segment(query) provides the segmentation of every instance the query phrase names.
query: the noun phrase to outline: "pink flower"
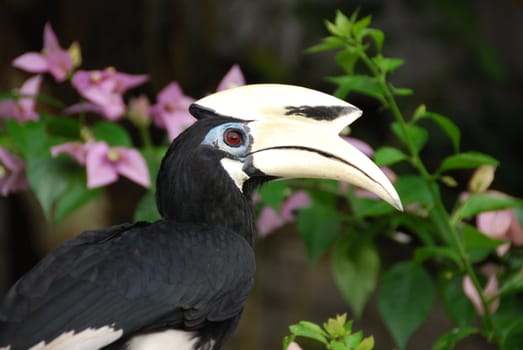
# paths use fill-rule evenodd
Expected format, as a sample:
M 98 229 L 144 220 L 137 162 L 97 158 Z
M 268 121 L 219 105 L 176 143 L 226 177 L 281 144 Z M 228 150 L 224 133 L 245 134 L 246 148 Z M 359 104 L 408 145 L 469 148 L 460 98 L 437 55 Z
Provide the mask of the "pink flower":
M 175 138 L 184 130 L 195 122 L 194 117 L 189 113 L 188 108 L 194 99 L 184 94 L 179 84 L 175 82 L 171 82 L 158 93 L 157 98 L 157 103 L 150 107 L 150 113 L 153 117 L 154 124 L 160 127 L 166 129 L 170 140 Z
M 286 350 L 302 350 L 302 348 L 297 343 L 293 341 L 293 342 L 290 343 Z
M 258 217 L 257 226 L 257 230 L 259 235 L 263 237 L 267 236 L 270 233 L 274 231 L 284 225 L 286 223 L 283 219 L 272 207 L 268 206 L 264 206 L 261 211 Z
M 369 157 L 373 157 L 375 152 L 370 145 L 356 138 L 350 137 L 344 137 L 342 138 L 364 154 Z M 376 199 L 380 198 L 377 195 L 369 191 L 358 188 L 356 188 L 355 193 L 358 197 Z M 385 173 L 385 174 L 390 181 L 394 183 L 397 177 L 395 173 L 388 167 L 383 166 L 379 168 Z M 346 183 L 340 183 L 340 190 L 345 191 L 350 186 Z
M 104 70 L 85 71 L 81 70 L 77 71 L 73 77 L 72 84 L 82 96 L 86 98 L 90 103 L 86 104 L 74 105 L 76 111 L 95 111 L 99 110 L 106 118 L 113 121 L 121 118 L 125 111 L 125 106 L 122 95 L 129 89 L 138 86 L 148 80 L 148 75 L 134 75 L 118 72 L 114 68 L 110 67 Z M 69 111 L 74 107 L 69 107 Z
M 63 112 L 64 114 L 69 115 L 77 114 L 82 113 L 92 113 L 102 115 L 106 115 L 107 110 L 100 106 L 90 102 L 81 102 L 72 105 L 66 108 Z
M 54 157 L 61 153 L 66 153 L 70 155 L 79 163 L 86 166 L 87 176 L 87 187 L 90 189 L 103 186 L 116 182 L 120 174 L 121 175 L 138 184 L 146 188 L 150 187 L 150 177 L 146 162 L 138 150 L 124 147 L 109 147 L 105 142 L 90 142 L 83 144 L 77 142 L 73 142 L 55 146 L 51 150 Z
M 483 271 L 487 277 L 487 282 L 482 292 L 485 298 L 489 301 L 488 306 L 490 313 L 494 313 L 498 308 L 500 302 L 498 297 L 492 300 L 489 300 L 497 295 L 499 291 L 498 286 L 498 282 L 495 271 L 495 267 L 486 265 Z M 474 306 L 479 316 L 484 314 L 484 309 L 478 292 L 474 286 L 471 279 L 468 275 L 465 275 L 463 279 L 462 285 L 464 293 Z
M 13 62 L 13 66 L 26 71 L 34 73 L 42 73 L 49 72 L 55 79 L 55 80 L 60 82 L 65 80 L 69 72 L 73 71 L 73 60 L 70 54 L 67 50 L 62 49 L 54 32 L 50 24 L 46 23 L 44 30 L 44 35 L 43 39 L 44 43 L 44 47 L 42 53 L 32 52 L 26 53 L 16 58 Z
M 373 157 L 374 153 L 374 151 L 370 145 L 363 141 L 359 139 L 345 136 L 346 137 L 342 137 L 342 138 L 364 154 L 369 157 Z
M 297 191 L 286 199 L 282 204 L 281 209 L 281 216 L 285 222 L 291 222 L 295 220 L 296 211 L 300 209 L 310 207 L 311 203 L 310 197 L 306 191 Z
M 519 246 L 523 246 L 523 229 L 513 209 L 507 209 L 495 211 L 483 212 L 477 215 L 476 220 L 476 225 L 480 231 L 484 233 L 492 239 L 503 239 L 508 241 L 508 242 L 497 247 L 497 254 L 500 256 L 507 252 L 511 245 Z M 505 194 L 497 191 L 490 190 L 486 192 L 498 196 L 506 196 Z
M 35 105 L 35 97 L 39 91 L 42 78 L 39 74 L 24 82 L 18 92 L 22 96 L 15 100 L 4 100 L 0 101 L 0 117 L 13 118 L 19 122 L 23 122 L 29 120 L 38 120 L 38 114 L 34 111 Z
M 239 86 L 245 85 L 245 79 L 243 74 L 238 64 L 234 64 L 231 68 L 222 79 L 218 86 L 216 91 L 220 91 Z
M 29 187 L 25 173 L 25 164 L 23 160 L 7 151 L 5 148 L 0 147 L 0 195 L 5 196 L 16 191 L 27 189 Z
M 377 195 L 372 192 L 358 188 L 356 189 L 355 190 L 355 194 L 360 197 L 365 198 L 377 199 L 379 198 Z M 380 168 L 389 180 L 393 183 L 397 180 L 397 175 L 388 167 L 382 166 Z
M 295 212 L 300 209 L 308 207 L 311 205 L 311 201 L 307 192 L 303 191 L 297 191 L 286 199 L 281 205 L 280 214 L 279 214 L 271 207 L 267 206 L 263 207 L 258 217 L 257 226 L 258 232 L 260 236 L 265 236 L 287 223 L 292 223 L 295 219 Z
M 79 164 L 84 165 L 86 164 L 87 151 L 92 142 L 85 143 L 77 142 L 70 142 L 62 144 L 51 147 L 51 153 L 53 157 L 57 157 L 59 154 L 64 153 L 68 154 L 74 158 Z

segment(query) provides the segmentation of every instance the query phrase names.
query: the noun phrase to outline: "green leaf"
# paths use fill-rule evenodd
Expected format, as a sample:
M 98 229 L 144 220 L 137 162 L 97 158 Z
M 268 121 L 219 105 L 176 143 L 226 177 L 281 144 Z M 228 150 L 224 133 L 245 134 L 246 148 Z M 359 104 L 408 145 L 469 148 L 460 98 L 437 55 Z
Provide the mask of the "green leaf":
M 86 185 L 85 171 L 65 157 L 52 158 L 49 150 L 50 146 L 63 140 L 62 139 L 49 136 L 48 131 L 53 131 L 64 137 L 73 136 L 79 129 L 79 125 L 75 122 L 71 122 L 67 119 L 45 116 L 44 122 L 28 122 L 20 124 L 9 121 L 7 125 L 8 131 L 18 147 L 22 152 L 26 161 L 27 175 L 30 186 L 37 198 L 48 220 L 58 222 L 78 208 L 101 193 L 101 189 L 95 190 L 87 190 Z
M 464 224 L 462 228 L 463 237 L 465 248 L 495 248 L 507 242 L 504 240 L 499 240 L 493 239 L 488 236 L 477 229 L 473 226 L 466 224 Z
M 26 161 L 26 169 L 28 181 L 32 190 L 35 194 L 48 220 L 52 220 L 54 206 L 59 198 L 67 188 L 71 179 L 71 161 L 62 157 L 56 158 L 52 158 L 49 150 L 50 145 L 56 141 L 47 134 L 43 123 L 33 122 L 26 122 L 22 124 L 9 120 L 6 124 L 8 132 L 11 137 L 21 151 Z
M 462 265 L 461 261 L 457 253 L 452 249 L 448 247 L 442 246 L 427 246 L 423 247 L 420 247 L 415 250 L 414 258 L 414 262 L 420 264 L 424 262 L 429 259 L 442 258 L 447 259 L 451 261 L 459 267 Z
M 399 177 L 394 184 L 394 188 L 395 187 L 401 199 L 404 206 L 415 203 L 418 203 L 429 209 L 433 207 L 434 203 L 434 200 L 428 184 L 424 178 L 418 175 L 414 175 L 408 174 Z
M 263 185 L 258 191 L 261 197 L 262 202 L 268 205 L 272 208 L 279 213 L 281 205 L 285 198 L 289 193 L 286 183 L 282 181 L 274 181 Z
M 335 209 L 329 206 L 322 205 L 318 203 L 314 203 L 311 207 L 300 210 L 297 216 L 298 231 L 305 244 L 309 258 L 313 263 L 334 243 L 340 231 L 340 224 L 339 217 Z
M 353 23 L 342 12 L 338 10 L 336 13 L 334 24 L 335 24 L 337 35 L 344 37 L 348 37 L 350 34 L 351 29 L 353 25 Z
M 459 183 L 457 181 L 454 177 L 450 176 L 441 176 L 439 179 L 442 183 L 449 187 L 457 187 Z
M 304 337 L 316 340 L 324 344 L 328 344 L 327 338 L 327 334 L 317 325 L 313 323 L 305 321 L 302 321 L 297 324 L 291 325 L 289 328 L 293 335 L 298 336 Z
M 353 75 L 354 71 L 354 67 L 359 58 L 358 54 L 358 50 L 352 47 L 350 47 L 346 49 L 337 53 L 335 59 L 339 66 L 343 68 L 346 73 L 350 75 Z
M 338 29 L 334 23 L 327 20 L 325 22 L 325 26 L 328 31 L 332 34 L 340 38 L 341 34 L 338 30 Z
M 354 348 L 359 345 L 362 341 L 363 337 L 363 333 L 362 331 L 358 331 L 358 332 L 351 334 L 346 334 L 344 337 L 344 344 L 350 349 Z
M 459 151 L 460 142 L 461 138 L 461 133 L 459 127 L 453 122 L 448 118 L 440 114 L 431 112 L 423 113 L 423 117 L 428 118 L 437 124 L 445 133 L 449 138 L 453 146 L 455 152 Z
M 433 344 L 432 350 L 452 350 L 459 341 L 471 335 L 479 332 L 479 330 L 475 328 L 469 327 L 463 328 L 456 328 L 449 331 L 444 334 L 438 338 L 434 345 Z
M 373 336 L 371 336 L 366 338 L 361 342 L 361 343 L 354 348 L 354 350 L 370 350 L 374 349 L 375 342 Z
M 325 38 L 324 38 L 320 44 L 315 45 L 311 47 L 306 50 L 307 53 L 314 53 L 334 50 L 345 46 L 344 40 L 338 37 L 330 36 Z
M 149 190 L 143 196 L 138 203 L 134 213 L 134 221 L 137 222 L 142 221 L 149 222 L 153 222 L 157 221 L 161 219 L 161 217 L 157 209 L 155 195 L 154 191 Z
M 521 349 L 521 341 L 523 337 L 523 319 L 521 314 L 510 315 L 499 312 L 493 316 L 494 326 L 497 331 L 496 333 L 501 336 L 502 340 L 502 350 L 517 350 Z
M 384 57 L 380 54 L 373 58 L 374 63 L 378 66 L 383 73 L 389 73 L 394 71 L 400 67 L 404 64 L 404 60 L 403 59 L 395 58 L 390 58 Z
M 41 115 L 41 119 L 45 121 L 46 129 L 50 134 L 68 139 L 78 139 L 80 136 L 80 131 L 81 127 L 80 123 L 77 119 L 69 118 L 65 118 L 61 116 L 56 117 L 48 115 Z
M 61 221 L 70 214 L 90 201 L 98 196 L 102 193 L 102 189 L 98 188 L 90 190 L 86 186 L 86 177 L 85 170 L 77 167 L 78 168 L 70 172 L 69 182 L 62 195 L 57 199 L 53 214 L 53 220 L 56 224 Z
M 360 34 L 362 39 L 366 37 L 368 37 L 372 38 L 376 46 L 377 52 L 381 52 L 383 44 L 385 37 L 384 33 L 381 30 L 373 28 L 366 28 L 362 30 Z
M 463 276 L 444 271 L 438 275 L 438 289 L 444 306 L 448 314 L 458 327 L 463 328 L 469 326 L 476 315 L 476 312 L 472 304 L 464 294 L 462 284 Z
M 333 340 L 329 342 L 328 349 L 331 350 L 347 350 L 347 348 L 344 343 L 343 343 L 339 341 Z
M 523 200 L 510 197 L 498 196 L 486 193 L 479 193 L 475 194 L 472 194 L 463 202 L 454 215 L 457 220 L 458 220 L 474 216 L 482 212 L 500 210 L 515 207 L 519 207 L 523 206 Z
M 364 29 L 366 29 L 371 22 L 373 18 L 369 15 L 355 22 L 353 26 L 352 25 L 352 30 L 354 37 L 359 41 L 357 42 L 361 42 L 364 33 Z
M 296 336 L 295 335 L 291 335 L 289 336 L 285 336 L 283 340 L 283 350 L 287 350 L 290 344 L 295 340 Z
M 437 228 L 428 220 L 424 217 L 408 213 L 402 212 L 404 213 L 397 213 L 391 217 L 391 223 L 393 227 L 402 231 L 406 230 L 417 236 L 420 241 L 425 245 L 430 246 L 435 246 L 435 237 L 437 237 Z
M 405 349 L 407 343 L 412 333 L 426 318 L 430 312 L 434 299 L 434 290 L 433 283 L 428 273 L 420 266 L 411 262 L 402 262 L 387 270 L 383 276 L 380 288 L 378 294 L 378 309 L 380 314 L 386 323 L 399 349 Z
M 146 161 L 150 176 L 151 179 L 156 179 L 161 163 L 162 159 L 167 151 L 167 147 L 163 146 L 158 146 L 160 147 L 146 148 L 140 150 L 143 156 Z
M 20 150 L 16 144 L 10 136 L 6 134 L 0 134 L 0 146 L 4 147 L 7 150 L 15 154 L 18 154 Z
M 403 160 L 408 159 L 408 156 L 398 149 L 393 147 L 388 146 L 384 146 L 376 150 L 374 157 L 375 163 L 379 166 L 389 166 Z
M 334 22 L 325 21 L 325 25 L 328 31 L 333 35 L 345 38 L 349 37 L 352 25 L 352 23 L 342 12 L 338 10 L 336 14 Z
M 308 188 L 309 195 L 314 203 L 332 208 L 333 211 L 339 198 L 337 194 L 339 190 L 339 182 L 333 180 L 313 179 L 307 179 L 305 180 L 291 180 L 294 184 L 298 185 L 294 187 L 300 187 L 300 183 L 303 183 L 305 188 Z M 288 181 L 285 182 L 289 183 Z
M 414 92 L 412 89 L 408 88 L 398 88 L 391 85 L 392 93 L 398 96 L 409 96 L 413 94 Z
M 113 146 L 133 147 L 131 139 L 126 129 L 117 124 L 108 122 L 99 122 L 92 126 L 90 129 L 95 136 L 96 139 L 105 141 L 108 145 Z
M 7 120 L 6 125 L 7 131 L 16 145 L 22 153 L 26 160 L 30 157 L 35 158 L 43 156 L 50 156 L 50 154 L 48 146 L 50 142 L 49 138 L 42 123 L 31 121 L 21 124 L 13 120 Z
M 494 158 L 485 154 L 477 152 L 465 152 L 463 153 L 459 153 L 445 158 L 442 162 L 438 171 L 438 172 L 442 172 L 450 170 L 459 169 L 475 168 L 481 165 L 489 165 L 498 166 L 499 162 Z
M 424 117 L 427 112 L 426 107 L 423 103 L 416 108 L 416 109 L 413 114 L 412 120 L 413 122 L 417 122 L 419 120 Z
M 523 292 L 523 270 L 520 270 L 513 273 L 503 281 L 499 290 L 500 295 L 506 295 Z
M 346 235 L 335 245 L 331 262 L 335 281 L 343 296 L 351 307 L 356 317 L 360 319 L 367 301 L 374 291 L 376 286 L 380 265 L 379 256 L 374 244 L 370 240 L 360 236 L 353 231 Z
M 405 146 L 408 146 L 407 138 L 409 138 L 413 145 L 417 153 L 424 147 L 428 140 L 428 134 L 427 130 L 421 127 L 409 124 L 405 124 L 406 135 L 398 122 L 391 123 L 391 127 L 396 136 L 402 141 Z
M 4 100 L 15 99 L 20 95 L 14 92 L 0 92 L 0 100 Z
M 31 157 L 26 160 L 27 177 L 31 188 L 37 197 L 48 220 L 52 220 L 52 212 L 54 203 L 68 187 L 71 177 L 69 171 L 70 161 L 61 157 L 54 159 L 49 156 L 47 157 Z
M 497 247 L 507 241 L 501 240 L 494 240 L 478 230 L 473 226 L 467 224 L 463 224 L 461 231 L 462 231 L 465 248 L 469 256 L 469 259 L 473 262 L 479 262 L 483 260 Z
M 346 313 L 341 315 L 337 315 L 336 318 L 329 318 L 328 321 L 323 324 L 323 327 L 329 336 L 329 337 L 334 338 L 343 337 L 346 333 L 346 321 L 347 317 Z M 351 329 L 353 321 L 349 321 L 350 326 L 347 328 Z
M 523 344 L 523 331 L 519 331 L 517 330 L 513 332 L 511 332 L 505 337 L 501 350 L 521 350 L 522 348 L 521 344 Z M 521 323 L 520 319 L 519 321 L 514 321 Z
M 327 80 L 334 83 L 338 85 L 338 87 L 335 93 L 337 96 L 345 98 L 350 92 L 355 92 L 372 97 L 380 101 L 384 102 L 385 100 L 383 92 L 379 84 L 375 78 L 364 75 L 353 75 L 349 76 L 343 75 L 345 76 L 329 77 L 328 76 Z
M 389 204 L 380 199 L 361 197 L 356 195 L 350 194 L 349 199 L 355 216 L 364 217 L 377 217 L 385 215 L 396 212 L 396 209 Z

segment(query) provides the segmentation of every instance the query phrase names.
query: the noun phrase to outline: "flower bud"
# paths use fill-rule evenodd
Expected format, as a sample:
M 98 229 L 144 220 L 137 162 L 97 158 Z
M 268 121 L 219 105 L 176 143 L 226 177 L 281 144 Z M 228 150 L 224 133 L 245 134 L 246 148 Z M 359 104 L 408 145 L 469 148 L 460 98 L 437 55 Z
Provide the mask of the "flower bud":
M 472 176 L 469 182 L 469 190 L 474 193 L 480 193 L 485 191 L 489 188 L 493 181 L 496 167 L 491 165 L 483 165 L 478 167 Z
M 80 130 L 80 135 L 83 141 L 84 140 L 86 142 L 95 140 L 95 136 L 91 130 L 86 126 L 83 126 Z
M 76 41 L 71 44 L 71 45 L 67 50 L 71 58 L 73 66 L 74 67 L 76 68 L 80 66 L 82 62 L 82 56 L 81 49 L 79 43 Z
M 150 103 L 148 99 L 145 95 L 141 95 L 135 98 L 131 98 L 129 102 L 128 112 L 128 116 L 132 123 L 139 128 L 147 128 L 151 123 L 151 117 L 149 114 Z

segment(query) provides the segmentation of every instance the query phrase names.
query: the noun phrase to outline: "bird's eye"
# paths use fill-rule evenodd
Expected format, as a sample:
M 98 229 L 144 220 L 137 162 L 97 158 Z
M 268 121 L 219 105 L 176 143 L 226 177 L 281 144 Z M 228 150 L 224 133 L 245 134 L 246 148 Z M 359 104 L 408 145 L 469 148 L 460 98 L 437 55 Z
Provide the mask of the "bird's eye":
M 224 142 L 228 145 L 232 147 L 238 147 L 242 145 L 243 143 L 243 139 L 242 134 L 239 130 L 235 129 L 229 129 L 225 131 L 224 136 Z

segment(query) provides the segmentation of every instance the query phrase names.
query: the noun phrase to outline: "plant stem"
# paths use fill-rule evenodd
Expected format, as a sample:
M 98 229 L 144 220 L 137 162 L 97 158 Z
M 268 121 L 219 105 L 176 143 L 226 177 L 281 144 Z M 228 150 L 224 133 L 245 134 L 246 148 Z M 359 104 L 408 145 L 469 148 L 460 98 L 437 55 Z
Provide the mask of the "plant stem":
M 479 295 L 484 311 L 484 318 L 486 326 L 489 330 L 494 331 L 494 327 L 491 314 L 488 307 L 488 303 L 485 297 L 480 283 L 469 259 L 463 243 L 455 226 L 451 224 L 451 219 L 441 199 L 437 186 L 434 186 L 434 178 L 428 171 L 420 158 L 418 153 L 410 136 L 407 132 L 406 121 L 397 104 L 393 94 L 386 80 L 386 76 L 367 55 L 365 51 L 361 50 L 360 58 L 378 81 L 384 94 L 385 100 L 397 123 L 399 124 L 403 134 L 407 148 L 411 156 L 411 160 L 413 165 L 418 171 L 428 184 L 434 203 L 433 211 L 435 216 L 440 219 L 433 219 L 434 222 L 440 229 L 444 239 L 450 237 L 452 245 L 456 249 L 463 264 L 466 274 L 470 276 L 473 284 Z
M 139 129 L 140 137 L 145 148 L 146 149 L 150 149 L 154 146 L 153 145 L 149 131 L 150 130 L 146 127 L 141 127 L 137 129 Z

